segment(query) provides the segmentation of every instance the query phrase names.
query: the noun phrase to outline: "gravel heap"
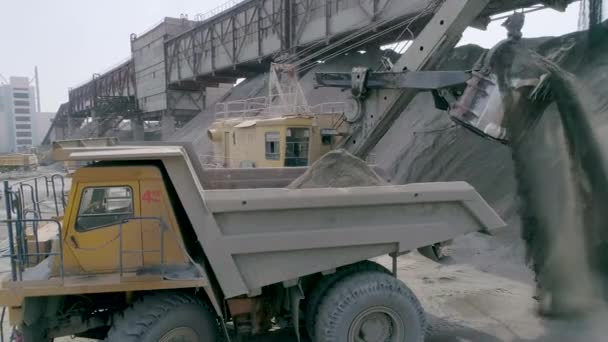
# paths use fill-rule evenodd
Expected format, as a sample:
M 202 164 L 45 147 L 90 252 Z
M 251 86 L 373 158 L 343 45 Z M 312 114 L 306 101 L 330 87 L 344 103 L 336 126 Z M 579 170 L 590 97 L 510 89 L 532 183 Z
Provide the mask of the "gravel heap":
M 387 185 L 387 183 L 370 167 L 363 161 L 344 150 L 336 150 L 328 153 L 313 164 L 306 172 L 291 183 L 288 188 L 292 189 L 315 188 L 332 188 L 355 187 L 374 186 Z

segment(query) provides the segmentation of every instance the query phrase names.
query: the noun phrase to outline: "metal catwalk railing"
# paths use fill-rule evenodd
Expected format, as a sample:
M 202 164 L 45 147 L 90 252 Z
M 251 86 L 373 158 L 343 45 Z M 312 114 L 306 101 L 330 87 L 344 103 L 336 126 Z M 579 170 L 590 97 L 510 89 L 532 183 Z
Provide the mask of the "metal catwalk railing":
M 202 22 L 211 18 L 225 11 L 229 10 L 237 5 L 246 1 L 247 0 L 231 0 L 229 1 L 224 3 L 218 6 L 207 12 L 203 13 L 196 14 L 194 18 L 195 21 Z

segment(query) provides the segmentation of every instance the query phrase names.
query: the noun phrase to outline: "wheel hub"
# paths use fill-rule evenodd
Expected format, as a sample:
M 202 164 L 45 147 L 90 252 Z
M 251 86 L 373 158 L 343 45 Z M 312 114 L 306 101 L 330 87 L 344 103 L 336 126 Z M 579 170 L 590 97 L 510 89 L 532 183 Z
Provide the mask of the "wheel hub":
M 392 323 L 389 317 L 381 313 L 376 313 L 368 315 L 362 325 L 360 331 L 360 337 L 365 341 L 387 341 L 391 335 L 392 331 Z
M 187 327 L 179 327 L 174 329 L 173 329 L 168 332 L 162 336 L 159 340 L 159 342 L 198 342 L 199 340 L 197 333 L 191 328 Z
M 349 334 L 349 342 L 394 342 L 401 341 L 402 333 L 401 328 L 398 323 L 399 322 L 397 313 L 390 309 L 385 307 L 375 307 L 367 310 L 358 315 L 353 322 Z

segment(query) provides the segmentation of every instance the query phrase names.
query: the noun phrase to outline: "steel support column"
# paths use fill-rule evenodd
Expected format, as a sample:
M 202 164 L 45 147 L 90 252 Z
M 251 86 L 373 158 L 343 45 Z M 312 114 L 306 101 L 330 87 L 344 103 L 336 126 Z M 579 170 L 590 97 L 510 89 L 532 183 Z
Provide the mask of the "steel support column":
M 169 140 L 171 136 L 175 133 L 176 127 L 176 122 L 175 117 L 168 111 L 164 113 L 163 114 L 161 118 L 161 139 L 164 141 Z
M 136 117 L 131 120 L 131 127 L 133 135 L 133 140 L 136 141 L 145 141 L 145 136 L 144 121 L 141 117 Z

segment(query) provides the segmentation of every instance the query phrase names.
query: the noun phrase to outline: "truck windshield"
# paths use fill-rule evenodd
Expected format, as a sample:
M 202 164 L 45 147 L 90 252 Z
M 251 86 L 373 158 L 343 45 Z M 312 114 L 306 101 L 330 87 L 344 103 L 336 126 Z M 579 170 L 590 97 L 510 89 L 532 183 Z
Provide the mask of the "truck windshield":
M 118 187 L 92 187 L 84 189 L 79 210 L 76 227 L 80 232 L 117 224 L 122 220 L 133 216 L 133 206 L 132 191 L 131 187 L 122 186 Z

